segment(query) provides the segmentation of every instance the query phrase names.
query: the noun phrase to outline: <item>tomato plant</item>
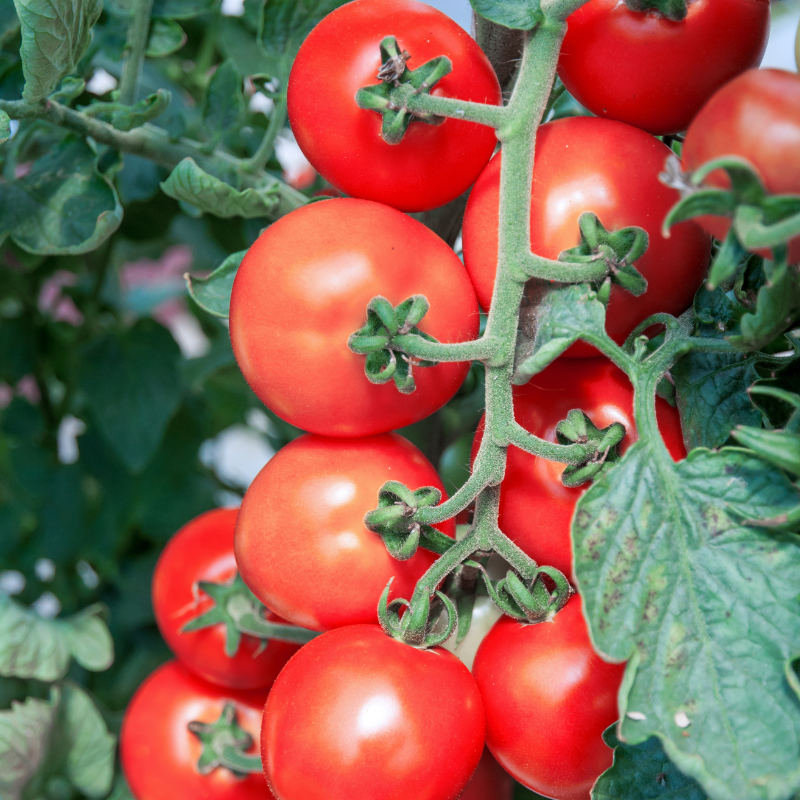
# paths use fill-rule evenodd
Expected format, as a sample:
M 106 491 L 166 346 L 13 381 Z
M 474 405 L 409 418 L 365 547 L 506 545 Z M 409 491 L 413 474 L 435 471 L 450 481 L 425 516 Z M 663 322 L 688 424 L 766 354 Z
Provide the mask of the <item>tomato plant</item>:
M 602 742 L 601 733 L 617 719 L 617 697 L 625 665 L 607 663 L 598 657 L 591 644 L 581 610 L 581 600 L 575 596 L 550 624 L 529 625 L 504 617 L 494 626 L 478 650 L 473 670 L 486 710 L 488 746 L 501 765 L 525 785 L 555 800 L 588 800 L 591 787 L 602 772 L 612 765 L 612 751 Z
M 539 129 L 536 141 L 536 167 L 531 199 L 531 248 L 546 258 L 557 259 L 560 253 L 580 243 L 579 215 L 590 209 L 608 230 L 640 225 L 649 234 L 650 246 L 635 266 L 648 282 L 647 292 L 636 298 L 618 286 L 612 287 L 607 322 L 608 334 L 620 343 L 640 321 L 655 313 L 681 314 L 689 304 L 707 271 L 711 243 L 695 223 L 678 225 L 666 239 L 660 230 L 663 219 L 678 197 L 677 192 L 663 185 L 658 178 L 670 150 L 650 135 L 621 123 L 592 118 L 573 117 L 546 124 Z M 497 265 L 500 175 L 502 158 L 498 153 L 482 173 L 471 194 L 464 221 L 463 242 L 465 263 L 483 309 L 490 307 Z M 570 356 L 585 356 L 597 353 L 581 343 L 570 351 Z M 536 285 L 532 286 L 529 294 L 535 301 Z
M 686 17 L 678 23 L 656 10 L 640 11 L 615 0 L 590 0 L 570 16 L 559 63 L 559 76 L 576 99 L 596 115 L 628 123 L 654 134 L 672 134 L 685 131 L 696 114 L 714 92 L 744 71 L 759 65 L 766 47 L 770 23 L 769 0 L 696 0 L 686 5 Z
M 284 800 L 314 800 L 332 797 L 370 798 L 377 795 L 388 800 L 404 800 L 409 796 L 423 800 L 456 800 L 481 759 L 484 737 L 484 712 L 475 682 L 466 667 L 448 652 L 441 649 L 419 650 L 387 637 L 377 625 L 357 625 L 328 632 L 303 648 L 281 673 L 270 694 L 265 709 L 261 743 L 265 775 L 273 791 Z M 435 736 L 431 736 L 431 709 L 435 709 Z
M 304 153 L 323 176 L 348 195 L 378 201 L 405 211 L 422 211 L 444 205 L 468 189 L 492 155 L 497 140 L 490 129 L 452 119 L 412 120 L 402 141 L 390 145 L 381 136 L 382 118 L 376 112 L 358 107 L 352 102 L 359 88 L 375 84 L 383 60 L 378 44 L 391 32 L 400 51 L 407 53 L 408 70 L 416 70 L 442 54 L 450 60 L 453 69 L 433 84 L 432 95 L 493 104 L 500 103 L 500 89 L 494 71 L 484 53 L 461 27 L 441 12 L 415 0 L 355 0 L 330 13 L 305 40 L 294 63 L 288 87 L 289 116 L 293 130 Z

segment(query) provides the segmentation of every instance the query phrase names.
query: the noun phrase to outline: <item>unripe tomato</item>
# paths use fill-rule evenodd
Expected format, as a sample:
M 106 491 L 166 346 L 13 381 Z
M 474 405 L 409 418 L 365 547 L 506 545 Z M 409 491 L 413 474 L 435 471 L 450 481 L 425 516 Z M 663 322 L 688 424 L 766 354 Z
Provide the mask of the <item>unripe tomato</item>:
M 431 306 L 418 327 L 444 343 L 471 340 L 478 334 L 479 314 L 473 288 L 459 258 L 437 235 L 415 220 L 387 206 L 363 200 L 330 199 L 299 208 L 270 226 L 249 249 L 236 275 L 231 298 L 230 327 L 232 345 L 240 369 L 258 397 L 283 419 L 305 430 L 326 435 L 351 437 L 375 434 L 412 424 L 437 410 L 455 394 L 470 368 L 468 363 L 450 363 L 414 368 L 416 391 L 402 395 L 392 381 L 381 386 L 370 383 L 365 374 L 365 357 L 349 351 L 347 338 L 366 323 L 368 301 L 382 295 L 395 306 L 417 294 L 426 296 Z
M 267 689 L 298 646 L 275 640 L 264 641 L 244 634 L 234 657 L 226 655 L 226 627 L 220 624 L 184 633 L 181 628 L 213 607 L 213 601 L 198 588 L 199 582 L 226 583 L 233 579 L 237 571 L 233 548 L 234 530 L 238 509 L 217 509 L 205 513 L 190 521 L 173 536 L 161 553 L 153 575 L 152 590 L 153 607 L 159 630 L 170 648 L 185 667 L 212 683 L 235 689 Z M 269 612 L 267 618 L 278 623 L 281 619 Z
M 590 0 L 570 15 L 559 63 L 559 74 L 566 87 L 577 100 L 598 116 L 625 122 L 655 134 L 672 134 L 685 130 L 699 109 L 715 91 L 744 71 L 760 64 L 768 40 L 770 20 L 769 0 L 690 0 L 685 20 L 673 23 L 656 11 L 632 12 L 622 0 Z
M 290 122 L 301 150 L 321 175 L 348 195 L 384 203 L 404 211 L 423 211 L 445 204 L 467 190 L 491 156 L 497 141 L 492 128 L 450 118 L 436 125 L 413 120 L 399 144 L 389 144 L 381 138 L 381 114 L 359 108 L 354 98 L 359 88 L 379 83 L 376 76 L 381 66 L 380 45 L 385 36 L 395 36 L 400 49 L 409 52 L 408 70 L 414 70 L 435 57 L 448 56 L 454 69 L 436 83 L 430 94 L 495 105 L 501 102 L 500 88 L 492 66 L 476 42 L 457 23 L 439 11 L 415 0 L 355 0 L 337 8 L 320 22 L 303 43 L 294 62 L 288 85 L 288 109 Z
M 516 420 L 528 431 L 549 441 L 556 442 L 556 426 L 573 409 L 582 409 L 599 429 L 618 421 L 626 427 L 626 436 L 619 449 L 624 452 L 637 438 L 633 409 L 633 388 L 625 374 L 605 357 L 579 360 L 560 358 L 528 382 L 514 389 L 514 412 Z M 566 465 L 536 457 L 512 445 L 508 450 L 506 471 L 501 487 L 499 523 L 501 530 L 538 563 L 554 566 L 574 582 L 570 528 L 577 501 L 590 484 L 575 488 L 566 488 L 560 480 Z M 678 460 L 686 456 L 678 411 L 661 398 L 656 399 L 656 408 L 660 431 L 673 458 Z M 483 435 L 482 419 L 473 444 L 473 461 Z
M 608 334 L 620 344 L 635 326 L 652 314 L 664 312 L 679 315 L 688 308 L 706 273 L 710 256 L 710 240 L 694 221 L 674 226 L 670 238 L 663 237 L 660 226 L 670 209 L 680 198 L 678 192 L 660 183 L 659 175 L 671 150 L 644 131 L 614 121 L 583 117 L 573 117 L 546 124 L 539 129 L 536 142 L 531 215 L 531 246 L 533 253 L 552 259 L 580 242 L 578 219 L 584 211 L 594 211 L 608 231 L 638 225 L 649 233 L 649 249 L 634 265 L 648 281 L 648 290 L 637 298 L 618 286 L 612 287 L 606 323 Z M 463 226 L 464 261 L 482 307 L 488 310 L 491 301 L 498 258 L 499 192 L 501 153 L 488 164 L 470 195 Z M 569 357 L 595 355 L 597 350 L 580 342 L 569 349 Z
M 555 800 L 589 800 L 591 788 L 597 778 L 612 764 L 613 752 L 601 739 L 602 732 L 618 719 L 617 698 L 625 667 L 621 664 L 607 664 L 593 650 L 581 609 L 581 598 L 575 595 L 550 623 L 524 624 L 506 616 L 495 625 L 479 648 L 472 670 L 486 710 L 487 745 L 501 766 L 517 780 L 535 791 Z
M 265 709 L 262 733 L 262 758 L 266 777 L 274 793 L 283 800 L 455 800 L 467 784 L 482 755 L 485 731 L 484 714 L 478 689 L 469 671 L 454 655 L 440 648 L 420 650 L 386 636 L 377 625 L 356 625 L 333 630 L 311 641 L 287 664 L 272 689 Z
M 389 580 L 393 578 L 392 594 L 409 599 L 418 580 L 435 559 L 433 554 L 420 548 L 410 560 L 398 561 L 389 554 L 380 536 L 364 527 L 364 515 L 377 506 L 379 488 L 388 480 L 400 481 L 413 490 L 429 485 L 444 490 L 434 467 L 416 447 L 396 433 L 349 440 L 309 435 L 298 438 L 280 450 L 265 466 L 248 489 L 237 520 L 235 538 L 236 560 L 245 582 L 266 605 L 294 624 L 317 630 L 376 621 L 378 601 Z M 453 519 L 435 526 L 450 537 L 456 535 Z

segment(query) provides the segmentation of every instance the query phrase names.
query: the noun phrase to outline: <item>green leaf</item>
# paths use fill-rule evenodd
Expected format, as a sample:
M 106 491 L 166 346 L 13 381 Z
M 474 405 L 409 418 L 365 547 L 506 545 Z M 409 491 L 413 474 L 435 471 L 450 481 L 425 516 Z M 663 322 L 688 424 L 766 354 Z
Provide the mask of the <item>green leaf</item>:
M 0 628 L 3 632 L 0 642 L 0 675 L 7 677 L 32 678 L 43 681 L 53 681 L 65 676 L 71 657 L 85 668 L 94 671 L 106 670 L 113 661 L 113 642 L 106 626 L 101 617 L 102 606 L 93 606 L 71 617 L 52 620 L 41 618 L 34 612 L 0 593 Z
M 236 217 L 253 218 L 269 216 L 278 204 L 278 198 L 274 187 L 250 188 L 240 191 L 201 169 L 192 158 L 187 157 L 180 162 L 165 181 L 161 183 L 162 190 L 171 197 L 194 205 L 202 211 L 223 218 Z
M 710 797 L 755 800 L 789 796 L 800 787 L 800 704 L 797 681 L 789 682 L 789 663 L 797 657 L 800 638 L 800 541 L 796 536 L 768 531 L 748 521 L 778 518 L 800 505 L 800 494 L 783 473 L 745 450 L 727 449 L 717 453 L 700 448 L 675 465 L 661 446 L 639 440 L 621 461 L 579 499 L 572 530 L 577 581 L 594 646 L 610 660 L 629 661 L 620 693 L 621 737 L 635 745 L 657 734 L 670 758 L 683 773 L 699 781 Z
M 603 733 L 605 744 L 614 749 L 614 764 L 601 775 L 592 790 L 592 800 L 654 800 L 667 797 L 671 800 L 706 800 L 706 795 L 696 781 L 683 775 L 668 758 L 661 743 L 655 736 L 640 744 L 631 745 L 618 741 L 613 725 Z
M 22 43 L 20 51 L 25 79 L 23 98 L 34 102 L 44 98 L 55 89 L 63 76 L 73 72 L 90 44 L 92 27 L 102 12 L 102 0 L 14 0 L 22 31 Z
M 225 57 L 232 60 L 243 75 L 250 76 L 266 72 L 269 67 L 269 61 L 262 47 L 254 34 L 249 31 L 239 18 L 233 17 L 223 17 L 220 22 L 220 31 L 219 46 Z
M 233 61 L 227 59 L 216 70 L 210 80 L 206 94 L 203 116 L 205 124 L 211 131 L 215 140 L 219 139 L 224 135 L 237 127 L 245 113 L 245 107 L 242 89 L 242 77 Z
M 5 111 L 0 110 L 0 145 L 10 138 L 11 134 L 10 118 Z
M 46 701 L 28 697 L 23 703 L 12 701 L 11 710 L 0 710 L 0 800 L 20 800 L 24 787 L 37 775 L 45 757 L 50 730 L 52 726 L 55 710 L 53 704 Z
M 152 13 L 153 17 L 160 17 L 178 19 L 190 18 L 211 11 L 217 4 L 219 0 L 154 0 Z
M 159 89 L 156 93 L 152 94 L 130 106 L 121 108 L 111 113 L 111 124 L 118 130 L 126 132 L 143 125 L 161 114 L 168 108 L 171 99 L 171 95 L 167 90 Z
M 83 352 L 78 368 L 78 381 L 105 440 L 130 471 L 138 472 L 147 465 L 162 440 L 168 423 L 179 406 L 183 390 L 179 370 L 180 354 L 176 343 L 167 330 L 148 319 L 120 333 L 110 333 L 93 341 Z
M 470 0 L 470 4 L 476 13 L 489 20 L 505 27 L 518 30 L 530 30 L 544 19 L 540 6 L 540 0 Z
M 178 23 L 171 19 L 152 19 L 145 56 L 152 58 L 157 58 L 171 55 L 183 47 L 187 40 L 187 36 Z
M 111 182 L 97 171 L 95 153 L 84 140 L 68 136 L 35 161 L 30 171 L 22 178 L 5 183 L 0 178 L 0 238 L 9 233 L 14 242 L 28 252 L 45 255 L 82 254 L 95 249 L 120 226 L 123 211 Z
M 235 277 L 242 260 L 247 251 L 240 251 L 229 255 L 221 265 L 206 277 L 186 275 L 187 287 L 190 295 L 200 308 L 217 317 L 228 318 L 229 314 L 231 293 Z

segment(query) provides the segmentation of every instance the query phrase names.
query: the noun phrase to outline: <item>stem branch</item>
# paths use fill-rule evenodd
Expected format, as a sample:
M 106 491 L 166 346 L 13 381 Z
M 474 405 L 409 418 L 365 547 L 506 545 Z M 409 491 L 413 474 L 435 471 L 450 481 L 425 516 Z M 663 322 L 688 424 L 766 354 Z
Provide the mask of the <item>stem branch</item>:
M 148 37 L 153 0 L 135 0 L 132 19 L 129 27 L 127 47 L 128 53 L 121 78 L 119 90 L 119 102 L 124 105 L 131 105 L 136 101 L 137 89 L 148 41 Z

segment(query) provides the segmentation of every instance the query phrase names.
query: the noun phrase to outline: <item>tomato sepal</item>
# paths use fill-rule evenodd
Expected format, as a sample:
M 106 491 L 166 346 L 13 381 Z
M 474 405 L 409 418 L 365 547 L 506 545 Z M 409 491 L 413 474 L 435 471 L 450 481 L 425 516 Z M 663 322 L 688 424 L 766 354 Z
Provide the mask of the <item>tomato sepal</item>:
M 580 410 L 575 409 L 570 411 L 566 419 L 559 422 L 556 428 L 557 441 L 561 444 L 569 444 L 576 443 L 593 445 L 593 454 L 588 462 L 566 466 L 561 478 L 563 485 L 570 488 L 575 488 L 595 479 L 620 457 L 618 447 L 626 435 L 625 427 L 618 421 L 603 429 L 597 428 L 586 414 Z
M 437 590 L 435 594 L 446 614 L 447 621 L 444 629 L 437 633 L 433 631 L 439 616 L 438 610 L 432 611 L 431 596 L 426 592 L 416 593 L 412 602 L 399 598 L 388 600 L 393 579 L 390 579 L 379 600 L 378 611 L 379 624 L 386 634 L 397 640 L 421 649 L 425 649 L 441 645 L 455 633 L 458 628 L 458 613 L 455 605 L 445 593 Z M 404 613 L 400 614 L 400 609 L 405 609 Z
M 490 578 L 487 572 L 483 570 L 484 583 L 490 598 L 503 613 L 522 622 L 535 623 L 550 621 L 564 606 L 574 592 L 565 576 L 554 567 L 544 565 L 538 567 L 531 581 L 524 583 L 518 574 L 509 570 L 506 576 L 495 583 Z M 549 577 L 554 585 L 552 592 L 545 583 L 542 576 Z
M 247 755 L 246 751 L 252 749 L 254 742 L 253 737 L 238 724 L 236 704 L 230 701 L 225 703 L 221 716 L 213 723 L 207 723 L 195 720 L 188 722 L 187 729 L 198 738 L 202 745 L 202 751 L 196 766 L 200 775 L 207 775 L 220 767 L 226 768 L 238 777 L 244 777 L 248 774 L 261 772 L 262 768 L 260 755 Z
M 666 18 L 674 22 L 680 22 L 686 19 L 688 13 L 687 4 L 687 0 L 625 0 L 626 4 L 631 11 L 641 12 L 656 11 Z

